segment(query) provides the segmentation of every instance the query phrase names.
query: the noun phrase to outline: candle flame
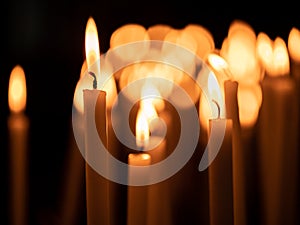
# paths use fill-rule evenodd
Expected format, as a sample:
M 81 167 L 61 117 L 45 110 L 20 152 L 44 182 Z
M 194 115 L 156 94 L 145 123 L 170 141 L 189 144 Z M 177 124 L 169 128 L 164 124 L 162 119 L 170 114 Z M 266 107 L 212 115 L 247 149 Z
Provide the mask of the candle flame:
M 222 57 L 217 54 L 213 53 L 210 53 L 207 58 L 207 59 L 209 63 L 215 70 L 219 71 L 224 70 L 228 70 L 229 68 L 229 66 L 226 60 Z
M 89 70 L 95 73 L 96 77 L 99 78 L 100 72 L 100 49 L 98 35 L 96 24 L 93 18 L 91 17 L 90 16 L 87 22 L 85 34 L 85 49 L 87 65 Z
M 246 127 L 252 127 L 256 123 L 259 113 L 260 107 L 262 103 L 262 92 L 261 88 L 259 84 L 256 84 L 252 85 L 239 85 L 238 89 L 237 98 L 238 96 L 239 113 L 239 117 L 241 125 L 241 126 Z
M 143 147 L 147 145 L 149 141 L 150 132 L 146 113 L 144 107 L 140 107 L 137 115 L 136 124 L 136 143 L 138 147 Z
M 13 69 L 11 73 L 9 81 L 8 98 L 9 107 L 12 112 L 17 113 L 18 113 L 24 110 L 26 106 L 26 100 L 27 96 L 26 85 L 25 74 L 23 69 L 20 65 L 16 65 Z
M 290 32 L 288 38 L 288 49 L 291 59 L 297 62 L 300 62 L 300 30 L 295 27 L 293 27 Z
M 210 72 L 209 76 L 207 81 L 208 93 L 209 96 L 205 96 L 203 93 L 200 98 L 199 110 L 200 122 L 203 128 L 206 129 L 208 128 L 208 123 L 209 119 L 223 117 L 221 118 L 225 117 L 224 112 L 225 112 L 224 108 L 222 93 L 217 79 L 214 74 L 214 73 Z
M 277 37 L 274 41 L 269 38 L 265 33 L 259 33 L 257 39 L 257 52 L 260 60 L 264 68 L 266 73 L 270 76 L 277 76 L 286 75 L 288 74 L 290 69 L 289 64 L 289 58 L 287 46 L 285 42 L 281 37 Z

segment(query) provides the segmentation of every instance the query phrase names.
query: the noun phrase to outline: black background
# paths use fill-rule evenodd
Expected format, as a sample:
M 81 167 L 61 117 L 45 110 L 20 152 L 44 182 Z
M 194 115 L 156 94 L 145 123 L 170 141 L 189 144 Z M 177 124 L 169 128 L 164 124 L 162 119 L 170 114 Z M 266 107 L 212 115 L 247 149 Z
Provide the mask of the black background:
M 284 1 L 277 5 L 273 3 L 263 8 L 260 3 L 240 1 L 234 4 L 227 2 L 216 3 L 218 2 L 190 1 L 169 2 L 149 1 L 118 1 L 114 0 L 82 2 L 74 1 L 69 2 L 55 1 L 17 1 L 12 1 L 1 3 L 0 18 L 1 45 L 0 54 L 0 127 L 1 131 L 0 142 L 0 177 L 2 186 L 1 193 L 1 204 L 3 215 L 0 216 L 0 224 L 8 224 L 8 197 L 9 183 L 7 118 L 9 114 L 7 98 L 9 76 L 12 69 L 16 64 L 20 64 L 25 71 L 28 95 L 26 109 L 26 113 L 30 119 L 29 154 L 30 173 L 29 178 L 30 190 L 29 197 L 30 224 L 53 224 L 50 219 L 44 219 L 55 214 L 60 201 L 60 193 L 64 178 L 62 171 L 67 155 L 70 136 L 72 135 L 70 123 L 74 90 L 84 58 L 84 39 L 86 22 L 89 16 L 93 17 L 97 25 L 101 52 L 108 51 L 110 35 L 119 27 L 127 23 L 138 23 L 146 27 L 160 23 L 168 24 L 176 28 L 180 28 L 190 23 L 201 24 L 211 31 L 217 48 L 221 48 L 221 43 L 226 36 L 230 23 L 237 18 L 249 23 L 254 29 L 256 33 L 263 31 L 273 38 L 280 36 L 287 41 L 288 34 L 292 27 L 300 27 L 300 12 L 295 5 Z

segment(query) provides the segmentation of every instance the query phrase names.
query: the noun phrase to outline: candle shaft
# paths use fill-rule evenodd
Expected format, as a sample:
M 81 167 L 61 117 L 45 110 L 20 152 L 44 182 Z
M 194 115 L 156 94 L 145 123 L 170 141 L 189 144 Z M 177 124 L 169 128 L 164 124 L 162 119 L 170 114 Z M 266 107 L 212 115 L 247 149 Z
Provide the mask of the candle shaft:
M 11 177 L 11 184 L 10 188 L 11 194 L 11 206 L 10 215 L 11 225 L 27 225 L 28 223 L 28 164 L 28 153 L 27 144 L 29 122 L 27 117 L 22 113 L 18 114 L 13 114 L 9 116 L 8 123 L 10 143 L 10 155 Z
M 93 139 L 94 136 L 89 134 L 89 130 L 94 130 L 91 128 L 95 123 L 98 133 L 99 137 L 104 145 L 107 146 L 107 135 L 106 112 L 106 92 L 99 90 L 87 90 L 87 89 L 83 91 L 84 99 L 85 128 L 85 153 L 86 161 L 93 160 L 89 158 L 94 156 L 92 155 L 93 150 L 97 145 Z M 85 172 L 86 176 L 86 190 L 87 212 L 87 225 L 93 225 L 99 224 L 108 225 L 109 223 L 109 185 L 108 180 L 100 175 L 86 162 L 86 168 Z M 100 165 L 107 169 L 108 165 L 106 164 L 104 165 Z M 93 108 L 93 104 L 96 100 L 96 106 L 97 107 Z
M 234 219 L 233 216 L 233 180 L 232 157 L 232 120 L 228 119 L 215 119 L 209 121 L 209 131 L 213 127 L 217 130 L 219 126 L 222 127 L 226 124 L 225 134 L 222 145 L 216 157 L 208 169 L 209 177 L 209 196 L 210 220 L 210 224 L 214 225 L 233 224 Z M 213 146 L 208 146 L 209 150 L 213 150 Z
M 241 131 L 241 127 L 239 117 L 239 109 L 237 96 L 238 88 L 238 82 L 234 81 L 226 80 L 224 83 L 225 98 L 226 112 L 226 118 L 227 118 L 232 120 L 232 146 L 233 168 L 233 184 L 234 214 L 234 224 L 246 225 L 246 185 L 245 170 L 245 154 L 242 142 Z
M 147 220 L 147 215 L 148 193 L 148 186 L 134 186 L 128 185 L 127 200 L 127 225 L 137 225 L 146 224 Z M 128 163 L 129 167 L 128 172 L 128 176 L 129 184 L 131 179 L 140 179 L 145 180 L 149 179 L 148 174 L 147 168 L 144 170 L 140 170 L 140 166 L 149 166 L 151 163 L 151 157 L 149 154 L 141 153 L 131 153 L 128 157 Z
M 294 81 L 288 77 L 281 77 L 275 78 L 265 77 L 262 84 L 263 95 L 264 97 L 260 114 L 259 123 L 259 149 L 260 169 L 262 201 L 262 223 L 267 225 L 286 224 L 296 224 L 297 216 L 296 210 L 297 200 L 297 193 L 299 189 L 297 186 L 298 169 L 297 168 L 299 155 L 298 154 L 299 147 L 297 141 L 299 134 L 298 120 L 299 108 Z

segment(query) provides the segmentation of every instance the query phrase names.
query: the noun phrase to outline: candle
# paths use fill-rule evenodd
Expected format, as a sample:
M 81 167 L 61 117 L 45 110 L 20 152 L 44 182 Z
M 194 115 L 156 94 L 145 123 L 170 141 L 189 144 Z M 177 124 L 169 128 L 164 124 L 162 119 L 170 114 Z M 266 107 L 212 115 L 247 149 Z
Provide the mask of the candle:
M 98 35 L 97 28 L 94 20 L 90 17 L 87 23 L 85 37 L 86 58 L 88 70 L 88 73 L 93 80 L 93 89 L 84 89 L 83 92 L 84 112 L 85 128 L 85 148 L 86 170 L 86 192 L 87 214 L 87 225 L 101 224 L 106 225 L 110 224 L 109 219 L 109 190 L 108 181 L 97 173 L 88 163 L 96 159 L 92 158 L 96 147 L 95 143 L 94 136 L 89 133 L 95 124 L 100 138 L 105 148 L 107 148 L 107 133 L 106 110 L 106 92 L 102 90 L 96 89 L 99 87 L 103 88 L 103 85 L 98 83 L 100 80 L 100 55 Z M 104 163 L 106 165 L 101 165 L 106 171 L 108 165 Z M 96 101 L 96 108 L 92 107 Z
M 11 113 L 8 119 L 8 124 L 10 143 L 10 150 L 11 182 L 10 189 L 11 198 L 10 205 L 11 203 L 10 216 L 10 224 L 15 225 L 24 225 L 28 224 L 28 182 L 27 184 L 28 176 L 28 154 L 27 143 L 29 123 L 28 117 L 24 113 L 26 105 L 26 100 L 27 96 L 25 74 L 23 69 L 19 64 L 12 69 L 9 82 L 8 99 L 9 106 Z
M 149 142 L 149 128 L 147 118 L 144 111 L 140 108 L 137 115 L 136 124 L 136 143 L 137 147 L 141 151 L 137 153 L 130 153 L 128 156 L 128 178 L 129 182 L 136 179 L 145 181 L 149 180 L 148 167 L 151 163 L 151 156 L 148 154 L 143 152 L 145 148 Z M 128 185 L 127 200 L 127 225 L 137 225 L 146 224 L 147 220 L 148 192 L 148 186 L 134 186 Z
M 267 225 L 272 224 L 296 224 L 298 219 L 296 210 L 297 200 L 297 192 L 299 189 L 296 182 L 298 175 L 298 152 L 299 148 L 297 139 L 299 136 L 299 107 L 296 92 L 296 84 L 289 74 L 289 60 L 286 45 L 282 38 L 278 37 L 273 41 L 265 38 L 260 41 L 260 54 L 266 53 L 262 59 L 265 66 L 266 75 L 262 82 L 263 98 L 259 121 L 259 163 L 261 188 L 262 223 Z
M 208 136 L 209 140 L 207 145 L 208 153 L 208 159 L 211 163 L 208 168 L 209 190 L 209 202 L 210 224 L 214 225 L 221 224 L 233 224 L 234 217 L 233 208 L 233 181 L 232 158 L 232 120 L 221 117 L 224 106 L 221 104 L 223 99 L 217 80 L 212 74 L 208 78 L 208 82 L 209 100 L 216 104 L 216 109 L 216 119 L 209 119 Z M 216 138 L 223 141 L 212 141 Z
M 232 107 L 231 103 L 237 101 L 238 119 L 239 124 L 235 125 L 233 157 L 234 159 L 234 174 L 235 224 L 245 224 L 250 220 L 256 223 L 257 215 L 257 202 L 258 196 L 256 191 L 257 189 L 256 171 L 254 165 L 256 164 L 255 137 L 254 139 L 255 129 L 255 125 L 257 120 L 260 107 L 259 97 L 260 89 L 260 82 L 264 74 L 263 69 L 257 57 L 256 49 L 257 39 L 256 35 L 252 27 L 246 22 L 239 20 L 235 20 L 230 25 L 227 37 L 223 42 L 220 51 L 220 55 L 227 61 L 230 72 L 230 79 L 237 84 L 227 82 L 225 97 L 227 94 L 226 107 L 231 108 L 228 113 L 234 113 Z M 231 96 L 228 96 L 231 91 L 234 91 Z M 255 97 L 258 91 L 258 98 Z
M 209 122 L 209 130 L 214 129 L 222 129 L 226 127 L 224 139 L 217 156 L 211 164 L 208 169 L 209 177 L 209 193 L 210 223 L 211 225 L 226 224 L 233 224 L 234 219 L 233 202 L 233 181 L 232 158 L 232 119 L 226 119 L 218 118 L 216 119 L 211 119 Z M 214 150 L 215 146 L 211 141 L 208 148 Z

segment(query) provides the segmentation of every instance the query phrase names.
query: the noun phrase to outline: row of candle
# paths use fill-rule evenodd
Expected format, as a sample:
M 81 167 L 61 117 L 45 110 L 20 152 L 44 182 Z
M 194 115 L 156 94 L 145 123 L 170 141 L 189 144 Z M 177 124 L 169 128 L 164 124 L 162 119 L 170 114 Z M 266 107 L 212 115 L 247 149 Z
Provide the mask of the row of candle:
M 263 185 L 266 224 L 274 224 L 281 219 L 274 217 L 273 212 L 280 216 L 280 202 L 274 203 L 272 199 L 279 199 L 281 185 L 279 175 L 286 170 L 292 177 L 296 177 L 295 168 L 282 165 L 284 157 L 288 157 L 290 161 L 297 155 L 298 145 L 297 141 L 299 131 L 298 94 L 295 88 L 299 86 L 299 72 L 300 58 L 299 53 L 300 33 L 295 27 L 291 30 L 287 47 L 284 41 L 279 37 L 272 41 L 265 33 L 261 33 L 256 36 L 252 28 L 246 23 L 242 21 L 234 21 L 229 29 L 228 36 L 224 41 L 221 49 L 215 49 L 213 38 L 209 31 L 204 27 L 194 24 L 189 25 L 179 30 L 163 24 L 156 25 L 147 29 L 137 24 L 126 25 L 115 31 L 111 37 L 111 50 L 123 45 L 139 41 L 158 40 L 173 43 L 186 49 L 202 59 L 214 73 L 215 77 L 218 81 L 216 90 L 209 89 L 210 97 L 202 95 L 199 88 L 191 78 L 177 69 L 144 63 L 140 65 L 130 65 L 117 72 L 114 76 L 110 76 L 113 70 L 101 70 L 99 45 L 97 29 L 94 21 L 91 17 L 87 22 L 86 35 L 86 60 L 83 64 L 80 78 L 74 94 L 74 106 L 79 113 L 87 113 L 91 109 L 87 90 L 83 96 L 82 91 L 91 88 L 93 82 L 97 81 L 94 87 L 103 87 L 103 90 L 91 90 L 91 96 L 103 96 L 98 99 L 103 116 L 95 123 L 100 125 L 99 132 L 102 140 L 107 140 L 106 146 L 117 146 L 115 134 L 105 133 L 113 128 L 109 118 L 106 122 L 106 113 L 109 117 L 118 89 L 122 90 L 129 84 L 143 77 L 156 76 L 160 76 L 182 86 L 192 100 L 192 105 L 181 103 L 183 108 L 194 107 L 199 100 L 199 117 L 201 128 L 208 132 L 215 120 L 223 119 L 226 123 L 226 130 L 219 156 L 209 168 L 210 174 L 210 202 L 211 224 L 219 224 L 223 219 L 232 224 L 247 224 L 245 202 L 247 175 L 251 169 L 245 157 L 249 156 L 251 148 L 246 145 L 254 136 L 246 132 L 253 130 L 260 114 L 259 124 L 262 130 L 259 134 L 262 141 L 259 147 L 262 161 Z M 86 163 L 86 171 L 88 224 L 108 224 L 111 219 L 109 191 L 113 183 L 101 178 L 90 165 Z M 144 209 L 144 205 L 150 204 L 149 208 L 155 208 L 155 204 L 151 203 L 141 204 L 141 200 L 137 199 L 137 194 L 146 201 L 145 191 L 138 187 L 132 187 L 128 187 L 128 225 L 139 221 L 145 224 L 146 214 L 150 212 Z M 137 143 L 145 145 L 150 136 L 148 132 L 149 118 L 139 110 L 133 118 L 139 131 L 139 123 L 143 123 L 142 133 L 136 134 Z M 163 115 L 164 109 L 166 103 L 160 99 L 152 99 L 141 103 L 143 110 L 150 107 L 156 116 Z M 145 46 L 138 52 L 119 51 L 118 60 L 130 61 L 135 58 L 137 54 L 144 54 L 149 51 L 149 46 Z M 150 165 L 154 155 L 147 154 L 140 158 L 127 157 L 129 165 Z M 172 88 L 151 83 L 149 92 L 165 96 L 172 92 Z M 13 83 L 23 79 L 23 88 L 25 79 L 24 72 L 19 66 L 12 70 L 10 88 L 14 87 Z M 192 74 L 194 70 L 191 59 L 181 58 L 180 53 L 175 56 L 185 65 L 184 70 Z M 133 89 L 126 92 L 126 98 L 133 99 L 147 97 L 142 95 L 141 88 L 137 91 Z M 9 94 L 9 104 L 11 109 L 15 110 L 13 95 L 16 96 L 21 88 L 16 83 L 15 94 Z M 9 124 L 10 130 L 14 130 L 14 126 L 27 128 L 28 122 L 26 117 L 23 122 L 15 122 L 20 125 L 12 125 L 11 118 Z M 24 97 L 17 112 L 24 110 L 26 91 L 18 95 Z M 88 151 L 91 137 L 86 133 L 83 142 Z M 289 207 L 294 200 L 290 199 L 283 206 L 292 213 L 295 208 Z M 288 129 L 287 133 L 280 131 L 274 139 L 271 132 L 281 129 Z M 20 220 L 25 220 L 25 211 L 19 207 Z M 212 99 L 217 101 L 216 108 L 211 107 L 208 101 Z M 12 136 L 12 143 L 17 143 L 18 136 L 15 132 Z M 271 157 L 270 148 L 276 149 L 276 156 Z M 297 190 L 288 190 L 292 199 L 295 195 Z M 16 149 L 27 145 L 21 140 Z M 286 145 L 290 149 L 289 154 L 283 151 Z M 291 120 L 285 120 L 287 110 Z M 155 200 L 158 191 L 151 192 Z M 21 131 L 23 138 L 27 136 L 26 131 Z M 92 71 L 96 79 L 87 74 Z M 138 212 L 131 212 L 133 206 Z M 111 147 L 110 151 L 120 151 Z M 25 154 L 25 150 L 16 150 Z M 290 75 L 290 68 L 295 81 Z M 220 86 L 222 93 L 217 92 Z M 298 164 L 294 160 L 293 167 Z M 273 102 L 275 96 L 278 102 Z M 166 119 L 173 118 L 171 114 Z M 26 159 L 20 159 L 23 164 Z M 276 170 L 273 176 L 271 170 Z M 137 119 L 136 115 L 143 115 Z M 221 105 L 224 100 L 226 105 Z M 170 138 L 165 140 L 170 143 Z M 213 86 L 213 82 L 207 86 Z M 18 191 L 14 193 L 26 193 Z M 104 83 L 108 77 L 108 82 Z

